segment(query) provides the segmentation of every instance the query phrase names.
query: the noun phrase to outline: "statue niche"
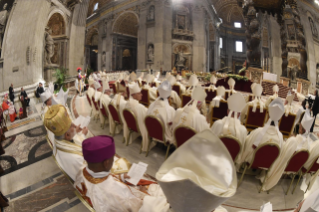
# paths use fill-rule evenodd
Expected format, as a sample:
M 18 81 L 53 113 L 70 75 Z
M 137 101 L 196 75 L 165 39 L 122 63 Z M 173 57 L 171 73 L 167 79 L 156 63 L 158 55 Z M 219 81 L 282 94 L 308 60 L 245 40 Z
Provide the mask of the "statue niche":
M 191 60 L 192 56 L 190 50 L 188 46 L 182 44 L 178 44 L 173 50 L 173 61 L 174 66 L 172 67 L 176 67 L 177 71 L 187 70 L 191 70 Z
M 153 44 L 149 44 L 148 46 L 147 55 L 148 57 L 147 62 L 149 63 L 153 63 L 154 61 L 154 45 Z
M 0 48 L 2 51 L 2 46 L 3 38 L 5 30 L 8 17 L 7 4 L 4 4 L 3 10 L 0 13 Z
M 155 7 L 154 6 L 150 6 L 149 11 L 147 17 L 147 21 L 155 21 Z
M 50 28 L 46 27 L 45 36 L 44 35 L 45 43 L 44 48 L 45 46 L 44 53 L 44 61 L 45 65 L 50 65 L 52 64 L 51 59 L 53 57 L 54 53 L 54 41 L 51 35 L 52 34 L 52 30 Z

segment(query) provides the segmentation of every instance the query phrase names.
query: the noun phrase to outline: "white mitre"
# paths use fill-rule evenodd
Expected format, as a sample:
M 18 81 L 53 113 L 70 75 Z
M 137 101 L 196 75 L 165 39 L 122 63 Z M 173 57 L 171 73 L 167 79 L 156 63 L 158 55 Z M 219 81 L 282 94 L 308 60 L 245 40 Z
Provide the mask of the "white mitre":
M 180 81 L 182 80 L 182 76 L 178 74 L 176 77 L 177 80 Z
M 143 79 L 144 75 L 144 72 L 142 72 L 139 77 L 139 79 Z
M 192 99 L 193 101 L 194 99 L 193 105 L 192 105 L 195 109 L 196 107 L 198 102 L 204 102 L 207 96 L 207 94 L 202 86 L 196 86 L 191 95 Z
M 148 84 L 154 81 L 154 76 L 150 74 L 147 74 L 145 78 L 145 79 L 147 83 Z
M 238 113 L 242 113 L 240 112 L 245 108 L 246 104 L 246 102 L 244 98 L 241 93 L 237 93 L 230 96 L 227 101 L 228 107 L 228 108 L 230 111 L 228 115 L 228 117 L 223 127 L 223 134 L 226 135 L 228 131 L 229 127 L 229 122 L 233 113 L 234 113 L 234 118 L 237 119 L 238 115 Z M 241 133 L 239 131 L 235 133 L 238 135 Z M 237 131 L 238 129 L 236 126 L 235 129 Z
M 169 72 L 167 72 L 165 78 L 167 79 L 170 75 L 171 77 L 171 73 Z
M 220 105 L 220 100 L 223 99 L 223 98 L 225 94 L 225 88 L 222 86 L 218 86 L 217 90 L 217 94 L 215 98 L 213 99 L 212 104 L 213 107 L 219 107 Z
M 167 78 L 167 82 L 168 80 L 171 85 L 175 85 L 176 83 L 176 78 L 172 75 L 171 75 Z
M 188 82 L 190 86 L 196 86 L 199 82 L 196 74 L 194 74 L 190 76 L 189 82 Z
M 128 87 L 129 87 L 130 95 L 137 94 L 135 93 L 140 93 L 141 92 L 141 88 L 139 87 L 137 83 L 134 82 L 134 83 L 129 84 Z
M 208 212 L 212 211 L 236 193 L 237 185 L 237 179 L 236 170 L 232 158 L 227 149 L 220 139 L 208 129 L 198 133 L 176 150 L 162 165 L 156 175 L 156 177 L 168 201 L 175 212 L 195 211 Z
M 253 110 L 251 111 L 256 112 L 257 104 L 258 103 L 259 103 L 260 109 L 260 113 L 263 113 L 263 107 L 264 105 L 261 100 L 261 96 L 263 91 L 263 87 L 259 84 L 253 83 L 251 87 L 252 87 L 252 91 L 255 98 L 253 101 L 254 102 L 253 106 Z
M 291 105 L 293 100 L 295 96 L 295 95 L 293 92 L 292 94 L 290 90 L 287 95 L 286 99 L 289 105 Z
M 215 85 L 217 83 L 217 79 L 213 74 L 210 79 L 210 82 Z
M 234 90 L 234 87 L 236 83 L 234 79 L 233 78 L 229 78 L 228 83 L 230 90 Z
M 89 86 L 93 85 L 95 81 L 92 79 L 88 79 Z
M 222 86 L 218 86 L 217 91 L 217 96 L 223 97 L 225 94 L 225 88 Z
M 135 82 L 137 78 L 137 74 L 136 76 L 135 72 L 132 72 L 130 75 L 130 80 L 133 82 Z
M 46 101 L 50 98 L 51 98 L 53 94 L 51 93 L 50 89 L 46 89 L 48 90 L 44 90 L 46 91 L 44 92 L 40 95 L 40 97 L 43 103 Z
M 281 98 L 278 97 L 272 101 L 269 105 L 268 110 L 269 114 L 269 118 L 268 122 L 264 125 L 263 129 L 259 134 L 254 143 L 255 146 L 257 147 L 261 141 L 262 138 L 265 134 L 270 126 L 271 122 L 273 120 L 277 131 L 277 134 L 280 140 L 280 148 L 283 142 L 283 139 L 278 126 L 278 122 L 284 114 L 285 110 L 283 102 Z
M 105 92 L 107 90 L 111 90 L 109 86 L 109 84 L 108 80 L 104 80 L 102 83 L 103 85 L 103 92 Z
M 277 84 L 274 86 L 273 87 L 273 92 L 274 92 L 276 97 L 278 97 L 279 88 Z
M 167 80 L 162 83 L 161 84 L 158 88 L 159 96 L 161 98 L 166 99 L 171 95 L 172 87 L 169 81 Z

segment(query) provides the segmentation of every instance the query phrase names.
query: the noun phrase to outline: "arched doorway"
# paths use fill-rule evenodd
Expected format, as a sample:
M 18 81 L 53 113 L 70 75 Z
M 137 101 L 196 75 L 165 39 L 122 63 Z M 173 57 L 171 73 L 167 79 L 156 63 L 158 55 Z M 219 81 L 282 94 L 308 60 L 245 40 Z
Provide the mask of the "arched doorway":
M 87 35 L 86 44 L 86 63 L 87 67 L 88 67 L 94 70 L 94 71 L 98 70 L 98 49 L 99 35 L 97 29 L 93 27 L 93 28 L 90 29 Z
M 138 24 L 138 19 L 137 15 L 133 12 L 124 12 L 117 18 L 113 26 L 113 31 L 114 35 L 113 40 L 112 64 L 113 70 L 135 70 L 137 67 L 137 46 Z

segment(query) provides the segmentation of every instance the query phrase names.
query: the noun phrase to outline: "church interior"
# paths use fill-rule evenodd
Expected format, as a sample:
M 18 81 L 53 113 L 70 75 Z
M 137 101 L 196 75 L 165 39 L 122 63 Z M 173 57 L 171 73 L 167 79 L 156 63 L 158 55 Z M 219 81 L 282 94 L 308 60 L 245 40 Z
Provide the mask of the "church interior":
M 0 212 L 230 212 L 277 211 L 298 212 L 319 211 L 319 90 L 319 0 L 0 0 Z

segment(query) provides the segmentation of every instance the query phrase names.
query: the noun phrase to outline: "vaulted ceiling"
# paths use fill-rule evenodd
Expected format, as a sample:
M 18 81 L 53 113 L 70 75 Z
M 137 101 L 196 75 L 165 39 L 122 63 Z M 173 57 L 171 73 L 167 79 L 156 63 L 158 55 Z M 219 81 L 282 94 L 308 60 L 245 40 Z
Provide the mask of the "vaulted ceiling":
M 238 0 L 211 0 L 212 4 L 214 7 L 218 15 L 223 21 L 223 25 L 227 27 L 234 27 L 234 22 L 240 22 L 242 25 L 243 27 L 244 23 L 244 19 L 242 11 L 242 8 L 238 6 L 237 1 Z

